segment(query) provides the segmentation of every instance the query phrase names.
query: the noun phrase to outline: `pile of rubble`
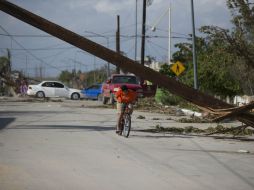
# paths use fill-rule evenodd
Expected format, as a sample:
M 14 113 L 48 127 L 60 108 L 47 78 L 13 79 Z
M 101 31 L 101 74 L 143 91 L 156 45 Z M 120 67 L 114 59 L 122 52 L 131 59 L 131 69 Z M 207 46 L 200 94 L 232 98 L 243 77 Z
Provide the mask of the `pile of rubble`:
M 154 113 L 159 113 L 173 115 L 183 115 L 183 113 L 179 111 L 180 110 L 175 107 L 171 106 L 167 106 L 160 104 L 157 103 L 154 98 L 142 98 L 144 99 L 139 99 L 135 106 L 135 109 L 141 111 L 149 112 Z

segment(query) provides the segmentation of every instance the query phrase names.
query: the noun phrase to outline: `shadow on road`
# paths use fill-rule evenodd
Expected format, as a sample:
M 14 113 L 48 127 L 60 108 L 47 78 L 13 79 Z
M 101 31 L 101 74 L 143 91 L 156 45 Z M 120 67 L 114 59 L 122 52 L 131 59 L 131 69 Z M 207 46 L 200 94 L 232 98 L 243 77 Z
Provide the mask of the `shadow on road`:
M 115 127 L 96 126 L 92 126 L 70 125 L 30 125 L 16 125 L 15 127 L 9 128 L 7 129 L 79 129 L 93 131 L 108 131 L 115 130 Z
M 0 130 L 4 129 L 5 128 L 16 119 L 14 118 L 0 118 Z
M 65 113 L 62 111 L 0 111 L 0 115 L 2 116 L 6 116 L 21 115 L 28 115 L 43 114 L 50 114 Z
M 70 130 L 77 129 L 81 130 L 94 131 L 115 131 L 115 127 L 99 126 L 92 126 L 70 125 L 17 125 L 10 128 L 8 128 L 8 130 L 13 129 L 43 129 L 47 130 L 51 129 Z M 172 136 L 160 134 L 156 133 L 157 134 L 152 134 L 146 135 L 145 133 L 139 134 L 138 135 L 139 131 L 141 133 L 142 131 L 137 130 L 133 129 L 131 132 L 130 136 L 132 137 L 145 138 L 155 138 L 153 139 L 161 138 L 193 138 L 193 137 L 181 135 L 176 135 Z M 136 133 L 134 133 L 135 131 Z

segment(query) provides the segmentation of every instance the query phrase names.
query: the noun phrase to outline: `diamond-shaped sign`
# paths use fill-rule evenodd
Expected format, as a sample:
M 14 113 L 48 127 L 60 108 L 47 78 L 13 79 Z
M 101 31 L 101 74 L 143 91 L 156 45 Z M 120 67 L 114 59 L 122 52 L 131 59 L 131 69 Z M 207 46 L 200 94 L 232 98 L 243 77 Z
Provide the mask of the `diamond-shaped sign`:
M 177 62 L 173 64 L 170 68 L 178 77 L 185 69 L 185 68 L 181 62 L 179 61 L 177 61 Z

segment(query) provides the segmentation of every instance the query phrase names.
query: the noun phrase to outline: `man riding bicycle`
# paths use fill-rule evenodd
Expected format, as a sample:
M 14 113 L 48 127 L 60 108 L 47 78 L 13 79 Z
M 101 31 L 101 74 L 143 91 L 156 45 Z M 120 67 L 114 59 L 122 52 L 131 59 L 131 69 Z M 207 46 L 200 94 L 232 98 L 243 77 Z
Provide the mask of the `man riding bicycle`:
M 123 117 L 125 109 L 129 105 L 130 112 L 132 113 L 133 109 L 133 103 L 136 101 L 137 97 L 137 93 L 134 91 L 130 89 L 125 85 L 122 85 L 116 93 L 115 95 L 117 102 L 117 111 L 118 115 L 117 126 L 116 132 L 117 134 L 121 134 L 122 130 L 123 130 L 121 125 L 121 121 Z

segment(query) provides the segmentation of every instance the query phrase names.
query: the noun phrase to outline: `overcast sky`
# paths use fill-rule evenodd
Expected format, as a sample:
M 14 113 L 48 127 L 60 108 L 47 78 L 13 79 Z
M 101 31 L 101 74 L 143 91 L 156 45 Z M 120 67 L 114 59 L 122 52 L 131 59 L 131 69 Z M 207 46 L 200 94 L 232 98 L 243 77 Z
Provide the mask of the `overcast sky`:
M 101 44 L 107 47 L 107 40 L 109 43 L 109 48 L 115 50 L 116 17 L 120 14 L 121 51 L 125 52 L 128 57 L 134 59 L 135 51 L 135 38 L 131 36 L 135 35 L 135 4 L 136 0 L 9 0 L 11 2 L 62 26 Z M 47 76 L 57 76 L 61 70 L 71 70 L 75 67 L 84 71 L 99 67 L 106 62 L 78 49 L 39 30 L 0 11 L 0 55 L 5 55 L 5 48 L 11 48 L 13 68 L 27 73 L 31 76 L 38 75 L 38 67 L 43 66 L 43 73 Z M 192 32 L 190 0 L 154 0 L 152 4 L 147 9 L 147 35 L 151 37 L 146 40 L 146 54 L 155 57 L 159 61 L 166 61 L 168 54 L 168 8 L 171 7 L 171 46 L 184 40 L 178 37 L 185 37 Z M 204 25 L 214 25 L 226 28 L 230 28 L 230 14 L 226 6 L 226 0 L 194 0 L 196 29 Z M 138 35 L 141 35 L 142 7 L 142 0 L 138 0 Z M 138 38 L 138 58 L 140 55 L 140 38 Z M 155 33 L 151 29 L 151 25 L 157 24 Z M 13 35 L 12 39 L 6 35 L 7 33 Z M 173 47 L 171 51 L 176 51 Z

